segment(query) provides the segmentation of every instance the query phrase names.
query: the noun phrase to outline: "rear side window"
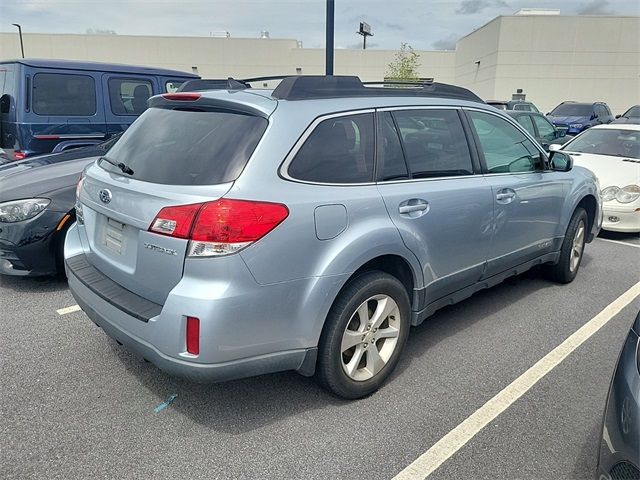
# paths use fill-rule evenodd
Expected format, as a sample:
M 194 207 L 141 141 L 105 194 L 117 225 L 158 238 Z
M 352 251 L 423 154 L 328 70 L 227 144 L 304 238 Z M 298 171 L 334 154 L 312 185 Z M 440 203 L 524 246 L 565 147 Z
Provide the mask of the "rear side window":
M 134 171 L 132 178 L 151 183 L 181 185 L 209 185 L 229 182 L 238 178 L 262 136 L 268 124 L 267 119 L 235 112 L 170 110 L 151 107 L 143 113 L 126 131 L 108 154 L 109 159 L 124 163 Z M 99 165 L 107 171 L 121 174 L 121 170 L 102 160 Z
M 379 114 L 377 142 L 378 180 L 385 181 L 403 179 L 408 179 L 408 172 L 402 148 L 394 121 L 389 112 L 383 112 Z
M 96 114 L 96 90 L 94 77 L 83 75 L 37 73 L 33 79 L 33 110 L 36 114 L 46 116 L 91 116 Z
M 373 181 L 374 133 L 374 121 L 373 114 L 367 113 L 330 118 L 319 123 L 296 154 L 289 167 L 288 173 L 291 177 L 299 180 L 323 183 L 364 183 Z
M 541 154 L 530 140 L 520 131 L 506 120 L 493 115 L 470 110 L 469 114 L 480 142 L 480 146 L 484 155 L 487 168 L 489 173 L 519 173 L 532 172 L 542 168 L 543 162 Z
M 115 78 L 110 78 L 108 82 L 108 86 L 111 109 L 115 115 L 139 115 L 147 109 L 147 100 L 152 96 L 153 92 L 151 81 L 137 79 Z
M 394 117 L 399 128 L 406 158 L 412 178 L 426 178 L 459 175 L 469 175 L 473 173 L 472 161 L 467 141 L 460 119 L 456 110 L 410 110 L 394 112 Z

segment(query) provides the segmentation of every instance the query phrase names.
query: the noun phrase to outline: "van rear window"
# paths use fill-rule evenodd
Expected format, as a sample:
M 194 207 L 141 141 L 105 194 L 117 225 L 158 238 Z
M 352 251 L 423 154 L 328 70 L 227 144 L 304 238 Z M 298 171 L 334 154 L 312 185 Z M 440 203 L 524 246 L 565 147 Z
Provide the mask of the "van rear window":
M 209 185 L 229 182 L 238 178 L 262 136 L 268 124 L 266 119 L 246 114 L 226 111 L 200 111 L 172 110 L 160 108 L 149 108 L 131 125 L 108 154 L 109 159 L 124 163 L 133 170 L 132 178 L 151 183 L 181 185 Z M 108 171 L 121 174 L 121 170 L 102 160 L 99 166 Z
M 38 73 L 34 76 L 33 85 L 33 109 L 36 114 L 46 116 L 91 116 L 96 114 L 96 89 L 93 77 L 84 75 Z

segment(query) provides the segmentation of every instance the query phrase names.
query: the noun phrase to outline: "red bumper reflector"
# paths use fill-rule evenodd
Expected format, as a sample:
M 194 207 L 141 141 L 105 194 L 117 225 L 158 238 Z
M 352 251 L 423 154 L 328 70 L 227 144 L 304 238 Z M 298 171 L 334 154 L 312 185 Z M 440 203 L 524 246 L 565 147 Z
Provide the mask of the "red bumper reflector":
M 198 318 L 194 317 L 187 317 L 186 332 L 186 338 L 187 352 L 194 355 L 199 355 L 199 346 L 200 326 L 200 322 Z

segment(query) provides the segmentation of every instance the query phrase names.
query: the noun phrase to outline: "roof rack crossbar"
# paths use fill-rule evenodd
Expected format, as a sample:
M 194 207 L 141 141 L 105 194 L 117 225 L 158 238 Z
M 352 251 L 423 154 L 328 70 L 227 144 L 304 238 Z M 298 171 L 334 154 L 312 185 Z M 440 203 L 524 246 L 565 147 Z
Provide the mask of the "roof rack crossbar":
M 306 76 L 292 76 L 284 77 L 278 86 L 273 90 L 272 97 L 284 100 L 301 100 L 327 98 L 360 97 L 375 97 L 416 96 L 450 98 L 484 103 L 482 99 L 466 88 L 436 82 L 408 83 L 401 81 L 397 85 L 388 81 L 362 83 L 358 76 L 341 76 L 310 75 Z M 380 88 L 366 85 L 382 85 Z

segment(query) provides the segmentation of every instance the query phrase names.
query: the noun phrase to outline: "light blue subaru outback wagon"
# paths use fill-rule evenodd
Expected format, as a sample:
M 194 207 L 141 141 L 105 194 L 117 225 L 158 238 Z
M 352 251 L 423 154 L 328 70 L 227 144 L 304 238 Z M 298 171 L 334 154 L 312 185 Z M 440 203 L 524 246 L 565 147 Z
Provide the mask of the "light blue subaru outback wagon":
M 559 151 L 548 155 L 524 129 L 466 89 L 435 83 L 411 87 L 366 86 L 356 77 L 287 77 L 273 90 L 245 89 L 171 93 L 150 98 L 149 107 L 107 154 L 88 168 L 78 186 L 77 223 L 68 231 L 65 248 L 66 270 L 72 294 L 89 318 L 113 338 L 167 372 L 201 381 L 219 381 L 286 370 L 314 376 L 328 389 L 345 398 L 360 398 L 378 389 L 396 366 L 410 329 L 439 309 L 542 263 L 553 281 L 570 283 L 578 272 L 584 249 L 601 227 L 601 211 L 598 184 L 590 171 L 572 165 L 571 157 Z

